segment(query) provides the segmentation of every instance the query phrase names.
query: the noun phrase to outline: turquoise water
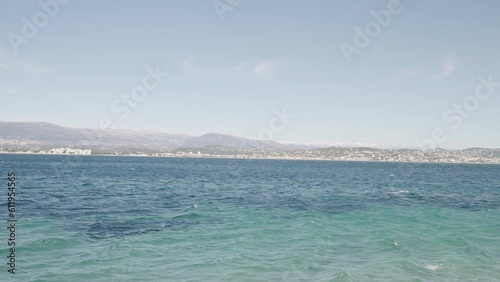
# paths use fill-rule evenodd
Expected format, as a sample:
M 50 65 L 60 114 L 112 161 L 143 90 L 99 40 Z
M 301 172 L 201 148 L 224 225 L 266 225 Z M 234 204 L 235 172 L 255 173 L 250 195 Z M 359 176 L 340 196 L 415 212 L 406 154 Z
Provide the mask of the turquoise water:
M 0 155 L 0 166 L 6 175 L 8 170 L 16 172 L 18 189 L 17 224 L 17 275 L 7 273 L 7 229 L 0 232 L 3 265 L 0 281 L 500 281 L 500 165 L 415 164 L 312 161 L 249 160 L 157 158 L 36 156 L 24 155 Z M 2 223 L 6 226 L 6 197 L 2 196 Z

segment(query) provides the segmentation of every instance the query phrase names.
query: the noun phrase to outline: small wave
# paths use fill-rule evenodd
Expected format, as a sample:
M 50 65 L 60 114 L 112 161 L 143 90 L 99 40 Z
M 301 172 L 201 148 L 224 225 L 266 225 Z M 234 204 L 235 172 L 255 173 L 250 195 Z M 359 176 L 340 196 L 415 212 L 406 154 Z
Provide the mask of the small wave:
M 331 281 L 351 281 L 352 279 L 352 278 L 349 272 L 344 270 L 339 273 L 335 274 L 335 278 Z
M 391 194 L 396 194 L 409 193 L 409 191 L 407 190 L 399 190 L 401 191 L 389 192 Z
M 440 268 L 440 265 L 437 265 L 427 264 L 426 263 L 425 268 L 429 270 L 434 271 Z

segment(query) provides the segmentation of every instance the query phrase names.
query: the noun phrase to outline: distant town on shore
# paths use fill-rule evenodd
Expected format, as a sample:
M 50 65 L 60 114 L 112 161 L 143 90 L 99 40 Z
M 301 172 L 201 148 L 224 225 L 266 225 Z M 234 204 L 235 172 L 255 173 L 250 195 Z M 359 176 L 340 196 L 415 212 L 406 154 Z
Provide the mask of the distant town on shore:
M 301 144 L 286 144 L 265 140 L 256 140 L 215 133 L 211 133 L 196 137 L 191 136 L 152 132 L 140 132 L 124 130 L 101 131 L 94 129 L 80 129 L 68 128 L 48 123 L 0 122 L 0 153 L 59 155 L 76 155 L 83 156 L 88 155 L 172 157 L 217 158 L 268 159 L 327 160 L 352 161 L 411 162 L 446 163 L 473 163 L 500 164 L 500 149 L 478 148 L 472 148 L 461 150 L 452 150 L 438 149 L 422 151 L 415 149 L 385 149 L 365 147 L 327 147 L 319 148 L 314 146 Z

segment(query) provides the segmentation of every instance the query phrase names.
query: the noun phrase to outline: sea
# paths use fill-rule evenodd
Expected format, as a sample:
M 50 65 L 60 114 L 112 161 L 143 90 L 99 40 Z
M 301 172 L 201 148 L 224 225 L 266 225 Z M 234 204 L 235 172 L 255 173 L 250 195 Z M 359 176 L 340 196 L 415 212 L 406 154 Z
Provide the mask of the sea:
M 184 158 L 23 155 L 1 154 L 0 159 L 1 186 L 0 235 L 0 281 L 324 281 L 500 281 L 500 165 L 360 162 L 336 161 Z M 15 275 L 9 272 L 9 247 L 8 172 L 15 172 L 15 243 Z

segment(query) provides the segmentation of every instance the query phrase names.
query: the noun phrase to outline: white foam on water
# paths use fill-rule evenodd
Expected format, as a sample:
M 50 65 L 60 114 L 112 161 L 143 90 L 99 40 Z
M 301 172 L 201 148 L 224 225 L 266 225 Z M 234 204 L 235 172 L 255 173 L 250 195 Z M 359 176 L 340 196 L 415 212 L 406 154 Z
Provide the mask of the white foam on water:
M 388 193 L 394 194 L 409 193 L 409 191 L 407 190 L 402 190 L 394 192 L 390 192 Z
M 438 265 L 427 264 L 426 263 L 425 268 L 432 271 L 438 270 L 436 269 L 440 268 L 440 265 Z

